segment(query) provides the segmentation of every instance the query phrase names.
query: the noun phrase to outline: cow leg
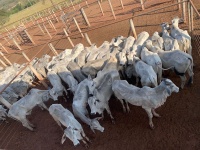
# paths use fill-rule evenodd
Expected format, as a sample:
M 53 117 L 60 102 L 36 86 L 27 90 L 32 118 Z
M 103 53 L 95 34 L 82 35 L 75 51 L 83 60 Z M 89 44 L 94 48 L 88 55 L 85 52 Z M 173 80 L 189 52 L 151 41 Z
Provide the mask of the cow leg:
M 123 109 L 124 114 L 126 111 L 126 107 L 125 109 L 124 103 L 122 99 L 117 99 L 121 102 Z
M 107 112 L 110 116 L 112 123 L 115 123 L 114 118 L 112 115 L 109 107 L 107 103 L 105 107 L 105 108 Z
M 193 76 L 194 74 L 191 67 L 193 66 L 190 66 L 187 70 L 188 73 L 190 78 L 189 77 L 188 84 L 189 85 L 193 83 Z
M 139 81 L 139 77 L 136 77 L 136 86 L 138 86 Z
M 181 76 L 180 75 L 181 81 L 181 89 L 183 89 L 186 81 L 186 79 L 185 75 Z
M 91 142 L 82 129 L 81 133 L 84 138 L 89 142 L 91 143 Z
M 157 113 L 154 111 L 156 110 L 152 108 L 151 110 L 153 115 L 153 116 L 158 117 L 162 117 Z
M 61 130 L 63 130 L 61 123 L 60 124 L 59 120 L 55 119 L 57 118 L 52 115 L 53 119 L 56 121 L 59 126 L 60 126 Z
M 130 109 L 127 101 L 125 100 L 124 100 L 126 104 L 127 111 L 129 114 L 130 110 Z
M 43 108 L 47 110 L 48 112 L 48 109 L 46 105 L 42 102 L 42 103 L 39 104 L 40 107 L 43 111 Z
M 33 128 L 35 128 L 37 127 L 33 124 L 27 119 L 28 124 Z
M 154 125 L 152 121 L 153 115 L 151 111 L 151 108 L 144 108 L 147 114 L 148 114 L 149 120 L 149 124 L 151 129 L 154 129 Z
M 22 125 L 32 131 L 33 131 L 33 129 L 29 124 L 28 120 L 25 118 L 20 118 L 20 120 L 22 123 Z

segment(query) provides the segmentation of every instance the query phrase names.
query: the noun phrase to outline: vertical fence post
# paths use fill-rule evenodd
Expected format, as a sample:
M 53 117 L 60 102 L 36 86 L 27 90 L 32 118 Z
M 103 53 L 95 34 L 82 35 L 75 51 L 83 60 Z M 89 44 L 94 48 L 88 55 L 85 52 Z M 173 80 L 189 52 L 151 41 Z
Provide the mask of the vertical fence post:
M 142 11 L 143 10 L 145 9 L 144 6 L 143 0 L 140 0 L 141 4 Z
M 36 45 L 34 41 L 30 35 L 27 30 L 24 30 L 24 31 L 33 44 Z
M 108 0 L 111 11 L 115 20 L 116 20 L 116 18 L 112 5 L 110 0 Z
M 133 21 L 131 18 L 130 20 L 129 20 L 132 31 L 135 38 L 136 39 L 137 39 L 137 35 L 136 32 Z
M 14 38 L 12 38 L 12 39 L 14 43 L 17 47 L 19 50 L 23 50 L 21 48 Z
M 41 30 L 44 35 L 45 33 L 42 28 L 38 22 L 37 20 L 37 22 L 38 26 L 40 30 Z
M 44 23 L 43 26 L 45 30 L 49 36 L 51 39 L 52 37 L 45 25 Z
M 71 4 L 72 5 L 74 10 L 76 11 L 76 10 L 73 4 L 72 0 L 70 0 Z
M 50 49 L 51 49 L 54 54 L 54 55 L 58 56 L 58 54 L 53 45 L 51 44 L 53 43 L 49 43 L 48 45 Z
M 22 54 L 27 61 L 30 62 L 30 60 L 27 55 L 23 52 L 22 53 Z
M 178 10 L 181 10 L 181 3 L 180 5 L 181 0 L 177 0 L 178 4 Z
M 67 37 L 67 38 L 70 43 L 73 48 L 74 46 L 74 45 L 66 30 L 64 29 L 66 28 L 63 28 L 64 32 Z
M 186 23 L 186 3 L 184 1 L 182 4 L 182 18 L 184 19 L 184 23 Z
M 9 41 L 8 41 L 6 37 L 4 37 L 4 39 L 9 45 L 10 46 L 11 45 Z
M 6 61 L 9 65 L 13 65 L 12 64 L 5 56 L 1 51 L 0 54 Z
M 98 0 L 98 4 L 100 8 L 102 14 L 104 17 L 104 13 L 101 5 L 99 0 Z
M 57 22 L 59 22 L 59 20 L 56 15 L 54 11 L 52 10 L 53 13 L 55 18 L 56 18 Z
M 121 0 L 120 1 L 122 8 L 123 10 L 124 8 L 123 1 Z
M 0 62 L 4 67 L 8 67 L 7 66 L 0 58 Z
M 81 12 L 83 17 L 84 17 L 84 19 L 89 27 L 91 26 L 85 13 L 83 8 L 81 8 Z
M 84 33 L 84 35 L 89 45 L 91 46 L 92 44 L 87 33 Z
M 88 8 L 89 6 L 87 0 L 85 1 L 87 6 Z
M 48 86 L 44 81 L 43 77 L 37 72 L 33 66 L 29 64 L 30 65 L 28 65 L 31 70 L 32 70 L 35 75 L 41 82 L 46 89 L 48 89 Z
M 0 48 L 1 46 L 3 50 L 7 53 L 8 53 L 8 52 L 2 44 L 0 42 Z
M 74 16 L 73 19 L 78 29 L 81 34 L 82 37 L 84 37 L 84 36 L 76 20 Z
M 189 33 L 191 33 L 191 9 L 190 2 L 187 2 L 188 10 L 188 21 Z
M 194 29 L 194 25 L 193 14 L 193 8 L 191 4 L 190 5 L 191 9 L 190 9 L 191 11 L 190 16 L 191 14 L 191 31 L 192 33 Z

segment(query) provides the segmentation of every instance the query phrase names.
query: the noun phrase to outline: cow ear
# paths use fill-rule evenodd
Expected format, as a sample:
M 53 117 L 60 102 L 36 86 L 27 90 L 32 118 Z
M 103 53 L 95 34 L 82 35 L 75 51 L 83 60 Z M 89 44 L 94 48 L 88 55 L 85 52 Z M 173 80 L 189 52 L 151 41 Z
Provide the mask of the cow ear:
M 61 144 L 63 144 L 65 142 L 66 138 L 66 137 L 65 133 L 64 133 L 61 140 Z
M 88 76 L 88 80 L 92 80 L 91 76 L 89 74 Z

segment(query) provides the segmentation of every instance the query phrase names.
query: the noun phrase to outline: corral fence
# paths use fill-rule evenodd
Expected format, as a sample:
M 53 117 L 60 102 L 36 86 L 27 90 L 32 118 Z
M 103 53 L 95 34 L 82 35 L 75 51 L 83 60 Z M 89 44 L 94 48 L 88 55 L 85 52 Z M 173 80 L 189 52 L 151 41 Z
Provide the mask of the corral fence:
M 112 38 L 121 35 L 126 36 L 133 35 L 137 39 L 137 34 L 143 31 L 147 31 L 151 36 L 156 31 L 161 32 L 160 24 L 163 22 L 169 22 L 176 16 L 182 17 L 185 22 L 181 24 L 181 28 L 189 31 L 192 36 L 193 44 L 196 50 L 199 52 L 200 47 L 199 43 L 200 39 L 199 35 L 200 31 L 200 16 L 198 11 L 195 7 L 191 0 L 185 0 L 176 2 L 164 1 L 158 5 L 154 1 L 153 8 L 151 3 L 144 2 L 136 3 L 137 4 L 134 8 L 125 3 L 121 0 L 117 7 L 111 4 L 111 0 L 101 2 L 99 1 L 84 6 L 77 11 L 72 6 L 69 12 L 62 8 L 59 10 L 60 16 L 68 14 L 68 19 L 65 23 L 64 18 L 59 25 L 60 20 L 55 19 L 59 16 L 56 11 L 54 15 L 42 17 L 38 20 L 31 23 L 32 25 L 22 23 L 18 28 L 11 32 L 11 30 L 6 33 L 10 39 L 4 40 L 5 45 L 1 44 L 4 46 L 12 41 L 17 48 L 16 52 L 6 54 L 0 53 L 2 55 L 0 59 L 4 59 L 6 62 L 1 61 L 5 64 L 5 67 L 10 65 L 15 62 L 11 62 L 18 54 L 22 57 L 15 63 L 26 63 L 25 67 L 20 71 L 16 75 L 0 92 L 0 95 L 5 90 L 26 67 L 30 67 L 30 68 L 42 84 L 47 88 L 47 86 L 42 77 L 37 72 L 30 63 L 36 57 L 40 57 L 45 54 L 48 54 L 52 56 L 56 55 L 67 48 L 72 48 L 80 42 L 89 47 L 93 43 L 99 45 L 105 41 L 111 41 Z M 24 31 L 31 45 L 23 45 L 18 38 L 17 31 Z M 99 8 L 99 13 L 89 12 L 89 7 L 94 7 Z M 0 97 L 0 101 L 8 108 L 12 106 L 1 97 Z M 126 12 L 115 10 L 120 6 L 123 11 L 124 7 L 130 7 L 130 9 Z M 33 36 L 29 33 L 34 33 L 34 36 L 41 36 L 40 40 L 35 42 Z M 95 18 L 99 15 L 99 19 L 92 19 L 94 16 Z M 103 19 L 107 19 L 106 21 L 102 22 Z M 69 24 L 70 21 L 74 23 Z M 33 30 L 34 32 L 28 32 Z

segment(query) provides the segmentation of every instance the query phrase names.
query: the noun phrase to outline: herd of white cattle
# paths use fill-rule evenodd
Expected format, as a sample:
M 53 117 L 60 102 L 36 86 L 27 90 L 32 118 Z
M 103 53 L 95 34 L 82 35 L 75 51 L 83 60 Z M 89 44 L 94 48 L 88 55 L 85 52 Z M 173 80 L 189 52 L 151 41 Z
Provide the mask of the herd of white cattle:
M 31 88 L 31 84 L 34 80 L 35 76 L 29 68 L 26 68 L 1 95 L 1 98 L 6 100 L 12 104 L 8 112 L 4 107 L 0 105 L 0 120 L 5 120 L 7 116 L 21 122 L 23 126 L 33 131 L 35 127 L 25 116 L 30 115 L 33 108 L 38 105 L 42 109 L 46 109 L 61 128 L 63 129 L 62 125 L 66 128 L 62 137 L 61 144 L 65 141 L 66 137 L 70 139 L 74 145 L 79 144 L 80 139 L 87 147 L 90 140 L 85 134 L 81 125 L 74 117 L 78 118 L 90 127 L 92 131 L 98 130 L 103 132 L 104 128 L 100 125 L 99 120 L 103 118 L 103 112 L 105 109 L 111 118 L 112 122 L 115 122 L 109 107 L 109 100 L 113 94 L 121 103 L 124 112 L 129 112 L 130 110 L 128 103 L 142 107 L 148 114 L 150 127 L 155 128 L 152 120 L 153 116 L 160 117 L 154 110 L 162 105 L 173 92 L 178 92 L 179 88 L 169 79 L 162 78 L 162 72 L 169 69 L 175 72 L 181 79 L 180 87 L 183 88 L 186 82 L 185 72 L 189 74 L 188 84 L 193 82 L 193 63 L 191 42 L 191 38 L 187 32 L 178 27 L 180 19 L 176 17 L 172 21 L 171 27 L 166 23 L 161 23 L 162 33 L 155 32 L 150 38 L 148 32 L 141 32 L 136 40 L 133 36 L 126 37 L 119 36 L 111 40 L 111 42 L 105 41 L 99 48 L 94 44 L 89 47 L 85 47 L 81 44 L 77 44 L 73 49 L 67 49 L 56 56 L 51 57 L 45 54 L 41 59 L 36 59 L 31 63 L 43 77 L 47 77 L 51 84 L 48 90 L 40 90 L 35 88 Z M 1 90 L 25 65 L 14 64 L 13 66 L 8 67 L 0 72 Z M 66 108 L 59 104 L 53 104 L 48 108 L 44 103 L 50 99 L 57 101 L 59 96 L 67 96 L 69 91 L 73 94 L 73 102 L 72 106 L 73 114 Z M 127 78 L 136 79 L 136 85 L 132 85 L 127 82 Z M 89 113 L 92 115 L 98 114 L 102 116 L 93 119 L 89 118 Z M 85 107 L 89 105 L 91 112 Z M 139 80 L 142 87 L 138 87 Z

